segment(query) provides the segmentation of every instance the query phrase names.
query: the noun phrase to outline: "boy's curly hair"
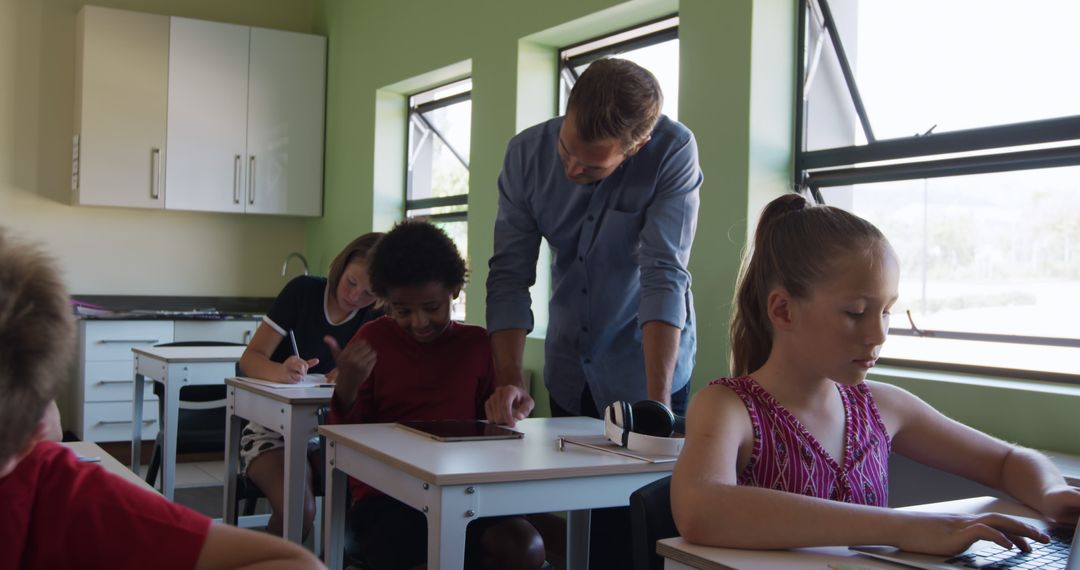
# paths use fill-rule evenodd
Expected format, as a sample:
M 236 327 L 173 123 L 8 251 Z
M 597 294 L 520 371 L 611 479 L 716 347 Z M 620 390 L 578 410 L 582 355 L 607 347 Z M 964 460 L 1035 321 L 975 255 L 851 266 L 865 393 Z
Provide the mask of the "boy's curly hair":
M 411 287 L 437 281 L 451 291 L 458 291 L 464 286 L 467 276 L 466 264 L 455 244 L 445 232 L 429 222 L 421 220 L 406 220 L 399 223 L 379 241 L 369 259 L 368 269 L 372 290 L 380 299 L 385 299 L 392 288 Z
M 11 241 L 0 227 L 0 463 L 5 462 L 24 449 L 37 430 L 48 403 L 56 397 L 62 383 L 67 379 L 75 347 L 74 322 L 66 291 L 51 258 L 36 247 Z

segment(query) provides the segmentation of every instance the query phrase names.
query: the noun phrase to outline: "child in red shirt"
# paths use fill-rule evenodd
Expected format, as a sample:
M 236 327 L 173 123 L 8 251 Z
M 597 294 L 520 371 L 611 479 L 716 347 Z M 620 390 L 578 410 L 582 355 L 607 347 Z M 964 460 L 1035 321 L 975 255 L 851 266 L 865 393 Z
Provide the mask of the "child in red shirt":
M 68 374 L 75 344 L 74 326 L 67 295 L 51 262 L 35 248 L 10 243 L 0 228 L 0 506 L 0 568 L 147 568 L 164 569 L 283 568 L 325 568 L 308 551 L 275 537 L 214 523 L 206 517 L 129 483 L 96 464 L 79 462 L 68 448 L 45 439 L 52 423 L 47 410 Z
M 388 315 L 363 326 L 344 350 L 337 352 L 337 346 L 328 337 L 339 371 L 329 419 L 330 423 L 370 423 L 406 420 L 484 419 L 484 403 L 493 390 L 493 368 L 490 343 L 485 328 L 451 321 L 451 305 L 465 283 L 466 265 L 453 242 L 443 231 L 426 222 L 408 221 L 399 224 L 378 243 L 368 265 L 372 290 L 384 304 Z M 374 570 L 423 568 L 426 562 L 427 519 L 422 513 L 350 478 L 353 503 L 348 516 L 348 528 L 355 537 L 350 555 Z M 478 519 L 469 524 L 466 546 L 466 567 L 505 570 L 540 568 L 544 562 L 544 544 L 535 528 L 522 517 L 494 517 Z

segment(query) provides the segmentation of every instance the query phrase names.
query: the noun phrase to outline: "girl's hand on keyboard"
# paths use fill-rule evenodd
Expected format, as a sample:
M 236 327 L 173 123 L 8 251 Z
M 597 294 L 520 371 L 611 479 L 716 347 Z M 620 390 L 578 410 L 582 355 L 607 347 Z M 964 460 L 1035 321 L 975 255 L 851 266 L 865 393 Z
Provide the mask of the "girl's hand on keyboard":
M 1038 529 L 1005 515 L 993 513 L 976 515 L 954 515 L 919 513 L 910 522 L 901 534 L 897 546 L 903 550 L 938 555 L 951 555 L 961 553 L 979 540 L 987 540 L 1009 549 L 1015 546 L 1026 553 L 1031 550 L 1026 539 L 1031 539 L 1044 543 L 1049 542 L 1049 537 Z

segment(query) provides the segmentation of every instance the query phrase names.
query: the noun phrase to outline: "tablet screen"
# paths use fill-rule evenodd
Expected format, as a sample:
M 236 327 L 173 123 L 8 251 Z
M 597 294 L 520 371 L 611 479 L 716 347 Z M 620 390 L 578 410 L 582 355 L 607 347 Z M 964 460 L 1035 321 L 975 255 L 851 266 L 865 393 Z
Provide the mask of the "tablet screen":
M 401 427 L 439 441 L 468 441 L 492 439 L 514 439 L 523 437 L 523 433 L 495 424 L 483 421 L 465 420 L 435 420 L 431 421 L 417 420 L 409 420 L 396 423 Z

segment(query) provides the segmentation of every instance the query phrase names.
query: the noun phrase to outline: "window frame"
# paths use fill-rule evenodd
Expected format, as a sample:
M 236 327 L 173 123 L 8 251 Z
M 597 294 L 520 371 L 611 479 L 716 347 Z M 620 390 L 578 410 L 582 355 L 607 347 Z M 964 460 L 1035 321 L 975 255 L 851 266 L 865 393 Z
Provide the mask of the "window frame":
M 558 68 L 560 89 L 565 88 L 566 98 L 560 93 L 559 100 L 560 112 L 565 113 L 566 100 L 579 76 L 575 68 L 605 57 L 613 56 L 679 38 L 680 19 L 678 13 L 674 13 L 563 47 L 558 50 Z M 638 35 L 633 35 L 627 39 L 606 43 L 609 39 L 669 22 L 672 24 L 650 31 L 645 31 Z M 578 52 L 582 48 L 595 44 L 600 44 L 594 49 Z
M 468 158 L 461 155 L 438 129 L 433 126 L 424 116 L 425 113 L 466 101 L 472 101 L 471 77 L 456 80 L 428 88 L 406 96 L 408 111 L 406 115 L 406 128 L 410 129 L 414 120 L 419 122 L 441 141 L 468 172 L 470 167 Z M 465 193 L 451 196 L 414 199 L 410 197 L 411 189 L 411 180 L 409 173 L 413 160 L 410 137 L 406 135 L 405 184 L 402 216 L 405 220 L 411 218 L 408 212 L 450 206 L 465 206 L 464 211 L 435 214 L 423 214 L 419 216 L 434 222 L 468 222 L 468 203 L 469 193 L 468 188 Z M 467 80 L 471 82 L 468 90 L 441 98 L 414 105 L 410 103 L 414 97 L 460 83 Z
M 1080 115 L 1067 116 L 936 133 L 930 131 L 920 135 L 882 139 L 876 138 L 827 0 L 799 0 L 796 49 L 796 77 L 793 173 L 792 186 L 796 191 L 807 192 L 819 203 L 825 203 L 820 188 L 879 182 L 935 178 L 1080 165 Z M 827 35 L 840 68 L 850 102 L 867 143 L 806 151 L 807 65 L 816 49 L 809 46 L 811 14 L 824 29 L 821 33 Z M 942 339 L 995 342 L 1025 345 L 1080 348 L 1080 338 L 1068 338 L 920 329 L 908 314 L 911 329 L 890 327 L 888 334 Z M 1074 374 L 978 366 L 940 361 L 918 361 L 896 358 L 881 360 L 886 364 L 966 372 L 983 372 L 1031 379 L 1080 382 L 1080 375 Z M 962 156 L 948 156 L 976 152 L 980 154 Z M 1031 149 L 1031 145 L 1055 145 Z M 1073 140 L 1078 144 L 1060 145 Z

